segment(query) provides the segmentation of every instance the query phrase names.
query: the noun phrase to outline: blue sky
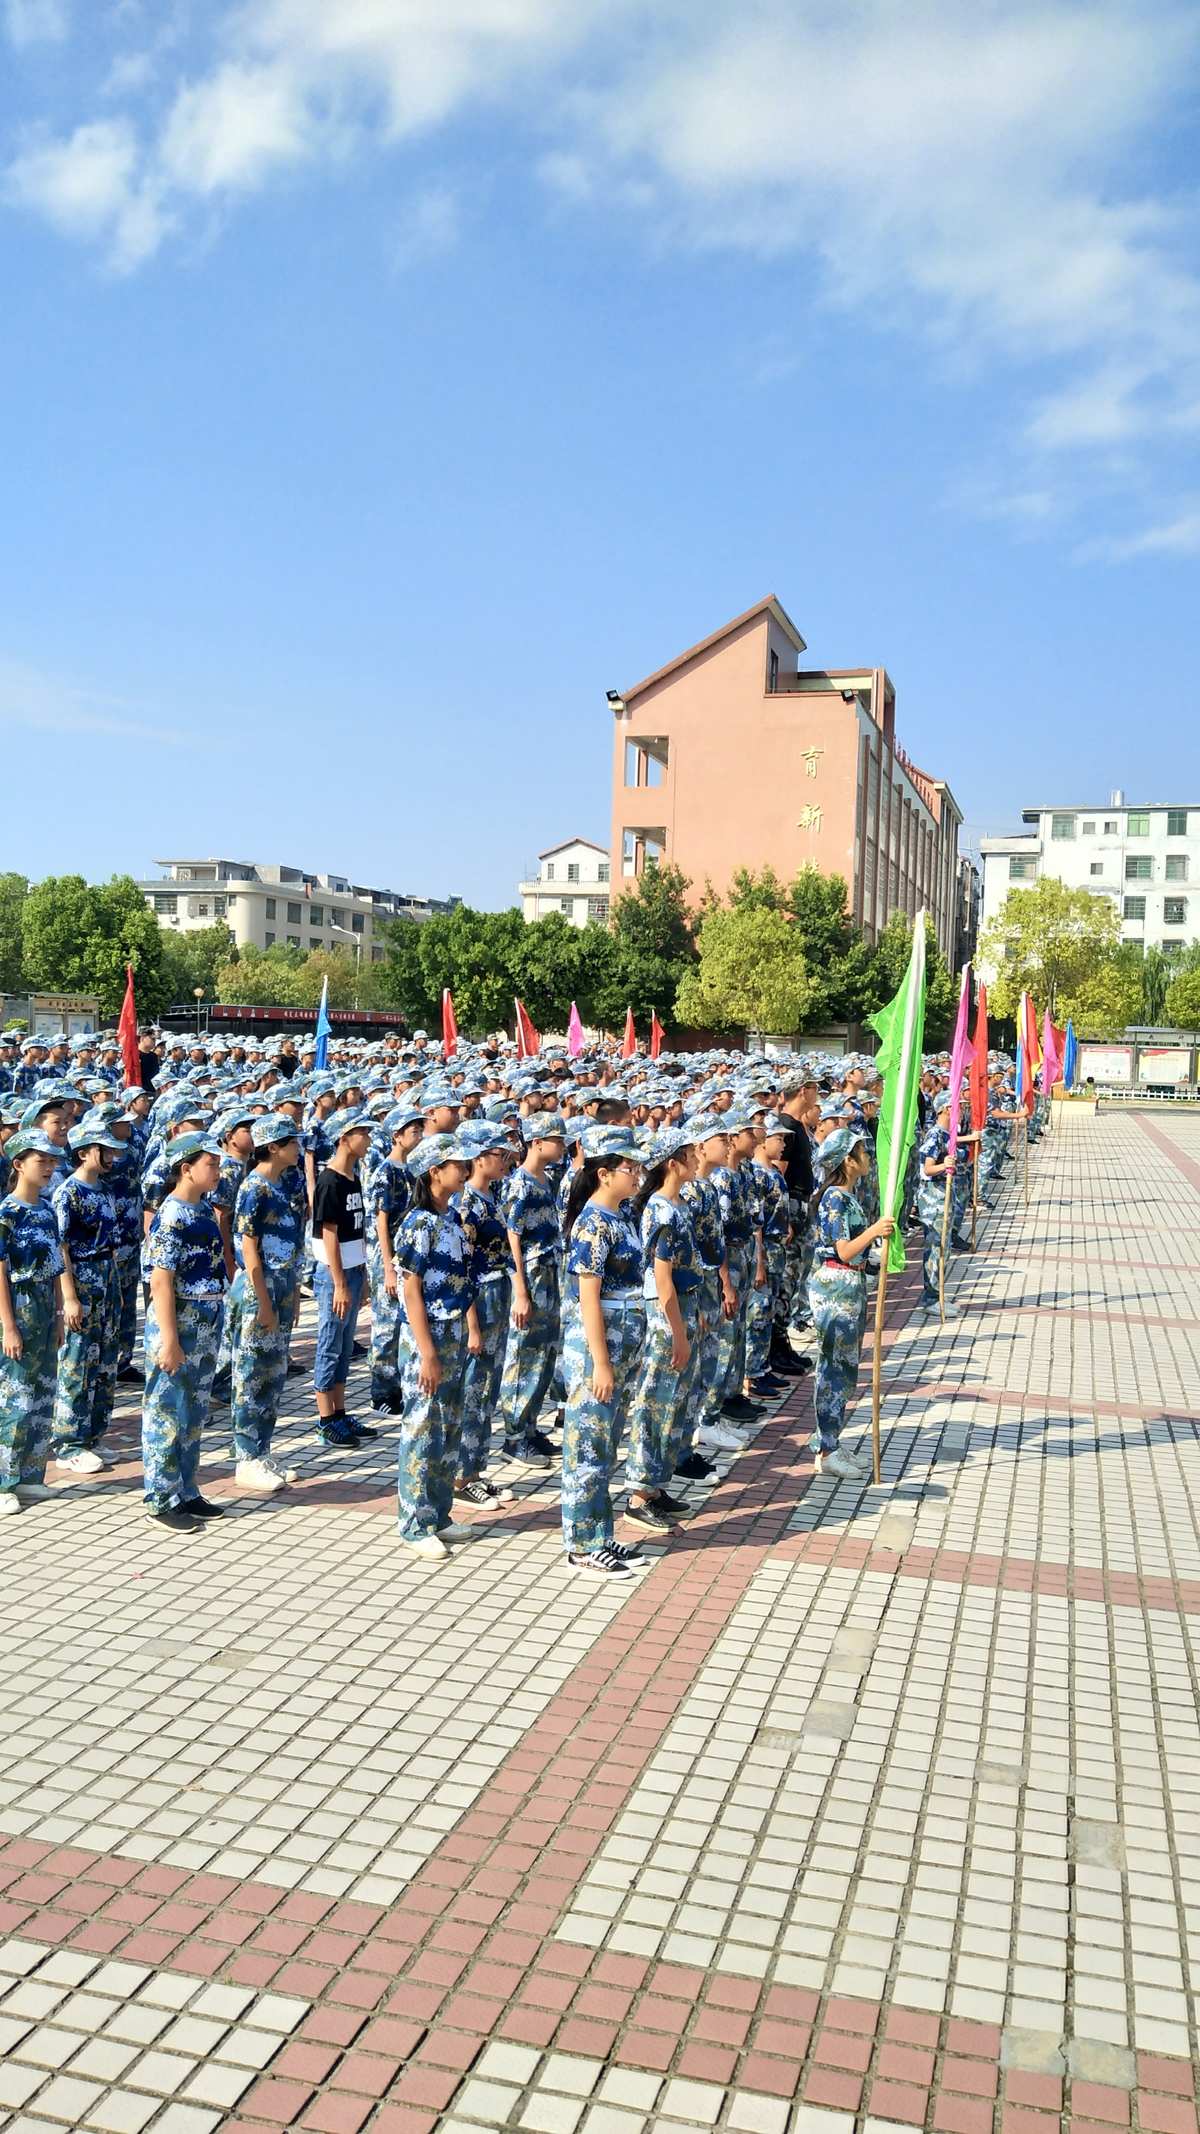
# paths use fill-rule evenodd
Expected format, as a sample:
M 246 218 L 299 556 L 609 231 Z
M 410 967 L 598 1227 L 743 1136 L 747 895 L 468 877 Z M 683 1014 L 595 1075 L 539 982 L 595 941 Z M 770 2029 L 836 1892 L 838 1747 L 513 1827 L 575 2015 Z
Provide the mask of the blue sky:
M 573 833 L 607 838 L 610 720 L 605 700 L 769 591 L 793 614 L 815 665 L 886 664 L 898 688 L 897 730 L 914 759 L 950 780 L 973 833 L 1012 826 L 1024 804 L 1105 796 L 1200 801 L 1200 747 L 1193 695 L 1200 530 L 1200 285 L 1195 208 L 1200 15 L 1159 0 L 950 5 L 890 0 L 382 0 L 0 0 L 0 466 L 0 721 L 9 798 L 0 867 L 143 873 L 157 854 L 231 852 L 499 906 L 537 850 Z

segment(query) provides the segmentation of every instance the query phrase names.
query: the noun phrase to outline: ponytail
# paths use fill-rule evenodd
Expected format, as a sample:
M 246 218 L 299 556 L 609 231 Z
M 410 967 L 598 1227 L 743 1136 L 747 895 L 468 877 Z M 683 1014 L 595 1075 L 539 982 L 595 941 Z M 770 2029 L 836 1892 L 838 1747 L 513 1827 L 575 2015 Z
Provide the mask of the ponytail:
M 610 1173 L 618 1167 L 617 1160 L 603 1158 L 599 1159 L 585 1159 L 573 1179 L 567 1201 L 563 1227 L 563 1237 L 564 1243 L 568 1240 L 575 1222 L 582 1208 L 596 1190 L 605 1174 Z
M 667 1157 L 646 1172 L 633 1202 L 632 1215 L 635 1226 L 640 1227 L 641 1218 L 649 1198 L 662 1187 L 667 1175 L 671 1158 Z

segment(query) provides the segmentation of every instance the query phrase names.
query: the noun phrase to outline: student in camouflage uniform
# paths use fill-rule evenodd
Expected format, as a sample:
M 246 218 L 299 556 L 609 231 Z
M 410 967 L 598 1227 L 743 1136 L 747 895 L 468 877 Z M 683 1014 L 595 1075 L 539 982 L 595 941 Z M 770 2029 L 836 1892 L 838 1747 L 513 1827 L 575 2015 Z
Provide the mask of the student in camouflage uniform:
M 521 1122 L 527 1145 L 524 1162 L 509 1176 L 501 1199 L 513 1262 L 513 1299 L 500 1394 L 505 1455 L 527 1467 L 547 1470 L 552 1462 L 552 1446 L 537 1429 L 537 1420 L 554 1376 L 560 1329 L 559 1261 L 561 1240 L 555 1193 L 546 1176 L 548 1166 L 565 1158 L 564 1122 L 556 1114 L 536 1113 Z
M 150 1280 L 151 1298 L 145 1329 L 147 1380 L 142 1413 L 142 1448 L 145 1506 L 150 1515 L 171 1531 L 194 1536 L 222 1509 L 200 1496 L 198 1478 L 201 1433 L 207 1418 L 223 1310 L 225 1267 L 221 1236 L 208 1195 L 217 1184 L 221 1152 L 219 1145 L 194 1132 L 173 1136 L 165 1148 L 167 1192 L 154 1219 L 143 1249 L 143 1266 Z
M 817 1432 L 815 1448 L 821 1456 L 822 1470 L 840 1479 L 863 1480 L 868 1471 L 865 1459 L 839 1446 L 847 1401 L 856 1381 L 866 1320 L 866 1279 L 863 1257 L 873 1243 L 890 1237 L 895 1224 L 886 1216 L 865 1227 L 855 1188 L 868 1167 L 863 1137 L 851 1126 L 834 1132 L 822 1146 L 820 1164 L 823 1183 L 817 1210 L 817 1250 L 809 1282 L 810 1309 L 819 1340 L 814 1392 Z
M 722 1114 L 699 1113 L 688 1123 L 695 1138 L 694 1174 L 682 1188 L 681 1201 L 690 1218 L 702 1271 L 697 1324 L 698 1360 L 691 1401 L 683 1424 L 681 1456 L 675 1471 L 686 1479 L 704 1479 L 714 1471 L 712 1455 L 721 1450 L 741 1450 L 745 1440 L 720 1413 L 721 1391 L 719 1373 L 721 1321 L 736 1311 L 736 1298 L 729 1276 L 719 1194 L 712 1175 L 725 1163 L 728 1143 Z
M 562 1473 L 562 1532 L 571 1568 L 605 1578 L 628 1578 L 638 1551 L 614 1543 L 610 1481 L 629 1404 L 635 1389 L 645 1331 L 642 1254 L 637 1234 L 625 1209 L 641 1168 L 630 1128 L 602 1126 L 588 1129 L 583 1136 L 583 1162 L 568 1199 L 568 1281 L 578 1308 L 570 1313 L 563 1364 L 568 1393 L 563 1434 Z
M 395 1242 L 401 1223 L 411 1204 L 413 1180 L 406 1161 L 421 1139 L 425 1114 L 420 1110 L 402 1102 L 388 1114 L 389 1151 L 373 1168 L 365 1194 L 367 1213 L 367 1275 L 371 1302 L 370 1387 L 372 1405 L 381 1413 L 403 1413 L 399 1350 L 403 1321 L 400 1276 L 395 1259 Z
M 766 1281 L 752 1287 L 748 1307 L 745 1378 L 747 1394 L 771 1395 L 780 1390 L 784 1381 L 771 1375 L 770 1362 L 777 1307 L 785 1277 L 790 1214 L 785 1180 L 779 1167 L 786 1148 L 788 1128 L 778 1115 L 767 1113 L 763 1123 L 763 1140 L 756 1149 L 749 1171 L 757 1191 L 766 1275 Z
M 453 1201 L 469 1175 L 473 1152 L 450 1133 L 422 1139 L 407 1161 L 414 1178 L 413 1204 L 400 1226 L 395 1257 L 402 1274 L 405 1321 L 402 1343 L 404 1409 L 398 1456 L 398 1526 L 403 1543 L 422 1561 L 444 1560 L 447 1540 L 460 1538 L 452 1517 L 463 1413 L 463 1392 L 469 1341 L 479 1351 L 480 1333 L 468 1334 L 467 1316 L 476 1296 L 471 1241 Z
M 928 1312 L 939 1308 L 946 1177 L 954 1167 L 949 1155 L 950 1094 L 944 1089 L 935 1098 L 933 1123 L 927 1127 L 919 1145 L 917 1208 L 924 1230 L 923 1279 L 922 1304 Z M 947 1301 L 944 1315 L 948 1319 L 958 1317 L 957 1308 Z
M 253 1164 L 237 1192 L 233 1218 L 234 1251 L 238 1263 L 228 1315 L 232 1347 L 232 1426 L 237 1486 L 261 1493 L 272 1494 L 296 1479 L 295 1471 L 271 1460 L 271 1444 L 286 1379 L 288 1343 L 297 1300 L 297 1286 L 304 1239 L 303 1217 L 283 1178 L 297 1168 L 300 1149 L 297 1124 L 284 1113 L 270 1113 L 256 1118 L 251 1129 Z
M 703 1271 L 694 1230 L 682 1193 L 695 1171 L 695 1128 L 681 1126 L 659 1130 L 645 1154 L 649 1167 L 630 1211 L 639 1229 L 644 1268 L 642 1287 L 646 1318 L 645 1340 L 630 1409 L 626 1480 L 629 1491 L 625 1517 L 653 1532 L 667 1532 L 687 1508 L 669 1493 L 679 1464 L 700 1361 L 699 1320 Z
M 114 1403 L 119 1335 L 119 1289 L 116 1258 L 118 1240 L 117 1211 L 107 1185 L 107 1173 L 123 1147 L 102 1119 L 71 1128 L 68 1141 L 79 1166 L 71 1176 L 56 1183 L 51 1196 L 64 1262 L 62 1285 L 66 1334 L 59 1360 L 54 1416 L 54 1458 L 59 1469 L 74 1475 L 94 1474 L 113 1464 L 113 1455 L 102 1449 Z
M 470 1176 L 453 1203 L 465 1227 L 472 1250 L 476 1297 L 468 1316 L 468 1326 L 478 1334 L 478 1347 L 468 1354 L 464 1381 L 462 1434 L 455 1496 L 469 1503 L 484 1506 L 512 1499 L 512 1489 L 492 1483 L 486 1475 L 493 1418 L 497 1403 L 511 1307 L 511 1257 L 506 1222 L 497 1202 L 497 1191 L 515 1159 L 512 1147 L 502 1128 L 484 1122 L 462 1124 L 457 1138 L 475 1153 Z
M 63 1259 L 54 1212 L 42 1192 L 56 1167 L 55 1145 L 36 1130 L 18 1133 L 9 1141 L 10 1189 L 0 1202 L 0 1515 L 20 1512 L 23 1503 L 53 1495 L 44 1479 L 52 1428 L 57 1354 L 62 1335 L 61 1279 Z

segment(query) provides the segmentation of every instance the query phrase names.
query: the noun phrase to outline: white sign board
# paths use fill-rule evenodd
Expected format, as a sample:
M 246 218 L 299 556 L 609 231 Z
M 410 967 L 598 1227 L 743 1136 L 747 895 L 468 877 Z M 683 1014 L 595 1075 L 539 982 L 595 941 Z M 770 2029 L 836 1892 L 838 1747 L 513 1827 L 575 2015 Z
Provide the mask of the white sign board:
M 1186 1084 L 1190 1079 L 1191 1055 L 1189 1048 L 1149 1047 L 1140 1049 L 1138 1065 L 1138 1081 L 1143 1085 L 1149 1084 L 1175 1086 Z
M 1133 1078 L 1133 1047 L 1128 1045 L 1105 1045 L 1082 1043 L 1079 1048 L 1077 1083 L 1085 1082 L 1090 1079 L 1100 1084 L 1121 1085 L 1130 1083 Z

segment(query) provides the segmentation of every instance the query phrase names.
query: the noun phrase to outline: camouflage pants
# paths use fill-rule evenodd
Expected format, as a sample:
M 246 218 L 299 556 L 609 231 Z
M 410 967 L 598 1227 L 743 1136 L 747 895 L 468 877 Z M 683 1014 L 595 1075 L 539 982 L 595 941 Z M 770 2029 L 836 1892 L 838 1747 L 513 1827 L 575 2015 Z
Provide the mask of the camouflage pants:
M 459 1471 L 465 1479 L 482 1474 L 487 1468 L 491 1431 L 503 1368 L 511 1305 L 511 1281 L 507 1274 L 481 1281 L 476 1300 L 476 1309 L 483 1345 L 480 1355 L 467 1357 L 464 1381 L 462 1431 Z
M 789 1202 L 792 1228 L 785 1249 L 785 1269 L 776 1319 L 785 1333 L 789 1327 L 798 1333 L 809 1325 L 807 1284 L 812 1265 L 815 1237 L 806 1202 L 794 1199 Z
M 184 1361 L 178 1371 L 169 1375 L 158 1362 L 162 1338 L 152 1303 L 145 1325 L 147 1372 L 142 1414 L 142 1449 L 145 1503 L 152 1512 L 189 1501 L 199 1494 L 198 1473 L 201 1433 L 207 1419 L 221 1326 L 223 1299 L 215 1297 L 176 1301 L 177 1330 Z
M 109 1261 L 76 1273 L 76 1286 L 83 1315 L 80 1332 L 66 1334 L 59 1356 L 53 1427 L 55 1455 L 62 1456 L 94 1446 L 103 1438 L 111 1419 L 115 1393 L 119 1332 L 119 1293 L 115 1261 Z
M 139 1252 L 136 1243 L 131 1247 L 118 1249 L 116 1265 L 119 1295 L 117 1369 L 124 1370 L 131 1362 L 136 1341 L 137 1323 L 137 1307 L 140 1284 Z
M 606 1340 L 613 1377 L 613 1392 L 608 1402 L 598 1402 L 592 1389 L 592 1361 L 580 1313 L 570 1314 L 563 1362 L 568 1391 L 563 1430 L 561 1500 L 564 1545 L 569 1552 L 590 1555 L 613 1540 L 613 1514 L 610 1485 L 617 1458 L 622 1430 L 636 1383 L 645 1330 L 645 1307 L 641 1296 L 602 1300 Z
M 690 1410 L 700 1361 L 699 1326 L 699 1288 L 677 1294 L 683 1325 L 689 1341 L 689 1357 L 682 1370 L 674 1370 L 671 1360 L 673 1337 L 665 1313 L 657 1299 L 646 1303 L 645 1337 L 637 1379 L 629 1410 L 630 1439 L 626 1462 L 627 1487 L 640 1493 L 666 1490 L 682 1457 L 685 1420 Z
M 53 1281 L 12 1284 L 13 1314 L 24 1347 L 19 1362 L 0 1355 L 0 1490 L 13 1490 L 19 1482 L 43 1482 L 50 1444 L 56 1380 L 55 1311 Z
M 686 1458 L 694 1448 L 696 1434 L 715 1414 L 712 1404 L 720 1350 L 720 1325 L 723 1314 L 720 1280 L 717 1270 L 706 1270 L 700 1287 L 697 1333 L 697 1366 L 687 1410 L 683 1420 L 679 1458 Z
M 400 1273 L 397 1269 L 397 1293 L 394 1298 L 387 1293 L 382 1254 L 377 1243 L 372 1243 L 367 1252 L 367 1276 L 371 1301 L 370 1370 L 370 1391 L 373 1404 L 385 1404 L 400 1397 L 401 1387 L 399 1351 L 404 1320 Z
M 558 1259 L 549 1253 L 526 1271 L 532 1308 L 524 1330 L 509 1322 L 499 1402 L 505 1444 L 515 1446 L 529 1440 L 555 1374 L 560 1328 L 560 1305 Z
M 768 1282 L 762 1289 L 751 1287 L 747 1306 L 746 1375 L 751 1380 L 767 1371 L 777 1303 L 785 1277 L 786 1241 L 772 1239 L 765 1243 Z
M 420 1358 L 406 1322 L 400 1348 L 404 1409 L 398 1449 L 398 1521 L 400 1534 L 411 1541 L 436 1533 L 451 1522 L 462 1422 L 464 1381 L 467 1358 L 467 1337 L 465 1316 L 447 1320 L 429 1319 L 430 1333 L 442 1367 L 442 1378 L 435 1394 L 426 1395 L 419 1386 Z
M 730 1279 L 737 1301 L 737 1311 L 732 1319 L 721 1318 L 718 1331 L 719 1343 L 716 1378 L 714 1414 L 719 1413 L 723 1401 L 741 1392 L 745 1374 L 747 1318 L 754 1254 L 753 1243 L 733 1242 L 727 1246 L 727 1265 Z
M 265 1458 L 269 1452 L 286 1379 L 289 1338 L 297 1301 L 295 1290 L 288 1289 L 276 1294 L 273 1285 L 268 1286 L 279 1322 L 274 1333 L 259 1327 L 257 1298 L 245 1271 L 239 1271 L 227 1301 L 226 1319 L 232 1352 L 231 1385 L 233 1452 L 238 1463 Z
M 821 1450 L 836 1450 L 844 1423 L 846 1405 L 856 1381 L 866 1318 L 866 1280 L 849 1268 L 819 1264 L 813 1269 L 809 1284 L 810 1305 L 818 1342 L 814 1389 L 814 1406 Z

